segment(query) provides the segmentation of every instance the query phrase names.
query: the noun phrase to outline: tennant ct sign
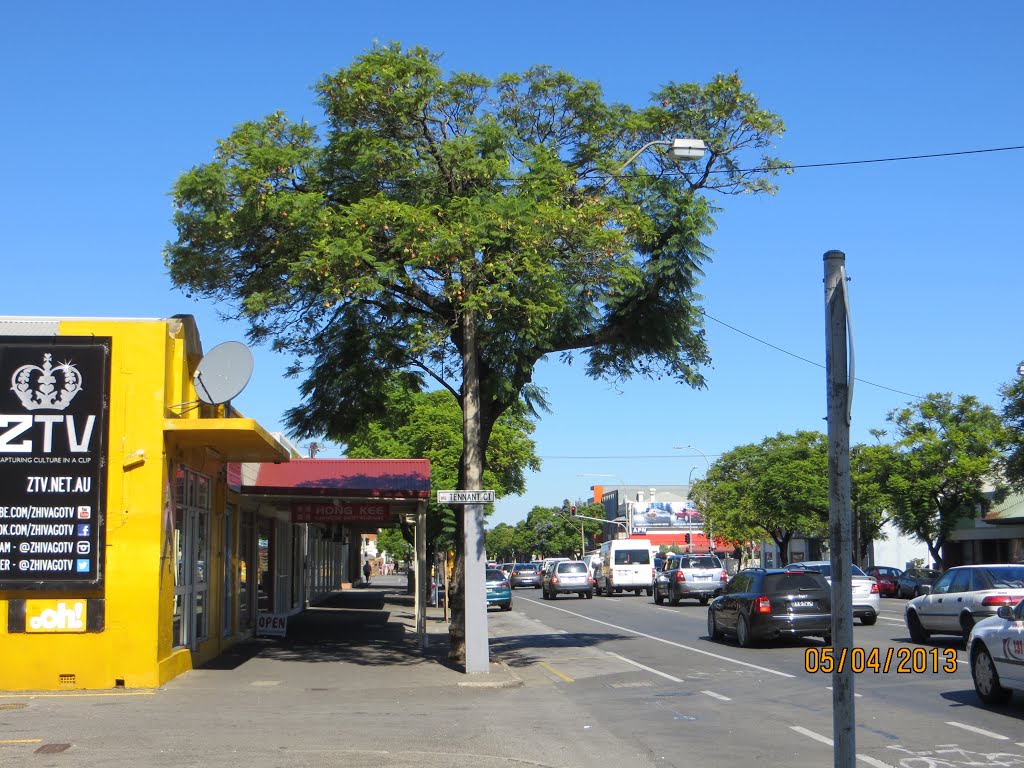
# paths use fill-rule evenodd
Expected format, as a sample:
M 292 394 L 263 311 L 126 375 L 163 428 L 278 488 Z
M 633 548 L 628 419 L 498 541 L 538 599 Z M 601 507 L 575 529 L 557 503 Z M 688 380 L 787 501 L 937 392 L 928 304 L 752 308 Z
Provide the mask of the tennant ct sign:
M 441 504 L 462 504 L 495 503 L 495 494 L 494 490 L 437 490 L 437 502 Z

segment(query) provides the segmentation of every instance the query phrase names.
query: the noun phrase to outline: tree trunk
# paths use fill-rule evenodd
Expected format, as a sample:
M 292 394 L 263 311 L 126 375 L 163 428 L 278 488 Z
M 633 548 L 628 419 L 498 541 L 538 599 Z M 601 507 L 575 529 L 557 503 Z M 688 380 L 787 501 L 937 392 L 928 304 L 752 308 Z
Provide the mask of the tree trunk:
M 468 490 L 482 490 L 483 459 L 481 407 L 480 363 L 477 345 L 476 325 L 477 319 L 476 310 L 467 306 L 461 317 L 461 328 L 463 375 L 461 402 L 463 413 L 463 453 L 460 468 L 460 488 Z M 456 557 L 453 576 L 452 616 L 449 631 L 450 644 L 449 659 L 465 665 L 466 660 L 465 609 L 465 583 L 466 553 L 464 549 L 466 512 L 463 507 L 458 509 L 456 531 Z M 467 274 L 464 286 L 467 300 L 472 294 L 473 282 Z

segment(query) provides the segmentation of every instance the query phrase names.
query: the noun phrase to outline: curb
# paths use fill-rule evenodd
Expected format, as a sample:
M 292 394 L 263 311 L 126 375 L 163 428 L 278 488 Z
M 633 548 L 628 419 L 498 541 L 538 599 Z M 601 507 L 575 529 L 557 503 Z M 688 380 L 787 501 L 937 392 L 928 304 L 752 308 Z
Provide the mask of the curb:
M 519 688 L 524 687 L 524 681 L 503 661 L 498 661 L 503 671 L 508 676 L 501 679 L 493 679 L 495 674 L 493 671 L 485 676 L 492 679 L 483 679 L 485 675 L 479 675 L 479 680 L 477 675 L 473 675 L 473 679 L 457 682 L 458 687 L 473 688 L 481 688 L 504 689 Z

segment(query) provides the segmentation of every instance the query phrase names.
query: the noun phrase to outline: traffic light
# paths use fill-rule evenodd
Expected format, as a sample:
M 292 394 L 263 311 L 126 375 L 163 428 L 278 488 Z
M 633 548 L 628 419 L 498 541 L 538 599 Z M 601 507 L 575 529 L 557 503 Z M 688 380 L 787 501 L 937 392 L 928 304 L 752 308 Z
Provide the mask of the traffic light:
M 691 534 L 686 532 L 685 537 L 685 542 L 687 545 L 691 544 Z

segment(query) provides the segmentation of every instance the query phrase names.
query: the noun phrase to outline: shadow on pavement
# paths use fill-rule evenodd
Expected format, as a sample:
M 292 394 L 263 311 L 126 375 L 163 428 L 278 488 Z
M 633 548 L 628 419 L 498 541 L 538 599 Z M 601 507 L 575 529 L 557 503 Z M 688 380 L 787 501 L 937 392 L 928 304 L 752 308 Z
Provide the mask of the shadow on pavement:
M 420 648 L 415 635 L 414 599 L 401 588 L 382 585 L 377 588 L 372 585 L 358 589 L 332 592 L 316 604 L 289 618 L 286 637 L 254 638 L 238 644 L 199 668 L 213 670 L 233 670 L 255 658 L 306 663 L 345 662 L 366 666 L 398 666 L 420 664 L 426 659 L 447 666 L 448 639 L 446 623 L 428 617 L 427 630 L 429 639 L 427 648 Z

